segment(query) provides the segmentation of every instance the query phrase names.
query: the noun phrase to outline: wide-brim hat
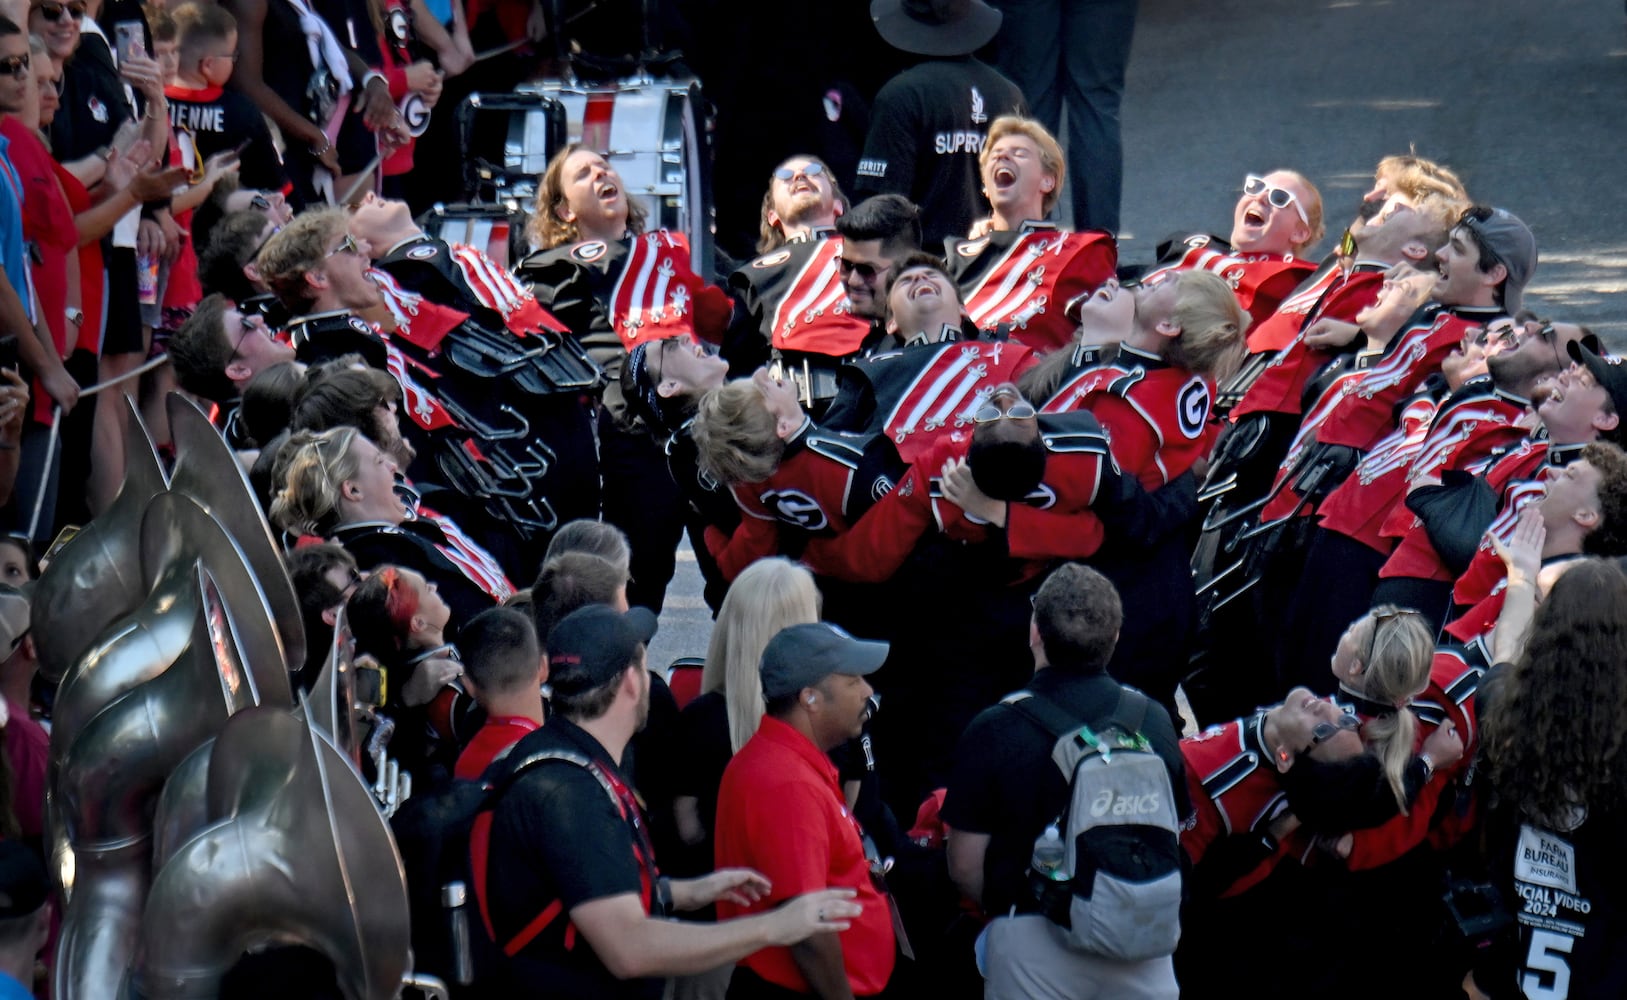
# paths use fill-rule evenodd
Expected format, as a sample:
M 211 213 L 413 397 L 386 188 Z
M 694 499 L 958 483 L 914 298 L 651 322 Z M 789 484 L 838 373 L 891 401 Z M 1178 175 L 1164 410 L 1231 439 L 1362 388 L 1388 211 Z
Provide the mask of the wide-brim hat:
M 928 56 L 959 56 L 974 52 L 993 40 L 1002 23 L 1003 13 L 981 0 L 872 0 L 870 12 L 879 34 L 893 47 L 909 53 Z

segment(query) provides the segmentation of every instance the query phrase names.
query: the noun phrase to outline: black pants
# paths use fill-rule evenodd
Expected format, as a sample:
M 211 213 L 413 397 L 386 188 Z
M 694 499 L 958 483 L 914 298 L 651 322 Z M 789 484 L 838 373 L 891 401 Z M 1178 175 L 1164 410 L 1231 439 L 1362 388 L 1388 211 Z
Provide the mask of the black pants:
M 780 1000 L 811 995 L 787 989 L 767 981 L 744 965 L 737 965 L 732 976 L 726 996 L 730 1000 Z
M 647 433 L 631 433 L 619 427 L 606 409 L 601 408 L 599 416 L 600 466 L 603 490 L 603 519 L 621 529 L 627 535 L 631 548 L 631 581 L 628 586 L 628 604 L 646 607 L 659 614 L 663 606 L 666 589 L 675 571 L 676 551 L 684 526 L 686 508 L 680 490 L 673 479 L 664 456 L 654 437 Z
M 1289 602 L 1277 652 L 1278 698 L 1293 686 L 1304 685 L 1319 694 L 1331 694 L 1337 686 L 1328 664 L 1344 631 L 1371 606 L 1377 575 L 1387 556 L 1345 535 L 1319 528 L 1313 537 L 1293 598 Z

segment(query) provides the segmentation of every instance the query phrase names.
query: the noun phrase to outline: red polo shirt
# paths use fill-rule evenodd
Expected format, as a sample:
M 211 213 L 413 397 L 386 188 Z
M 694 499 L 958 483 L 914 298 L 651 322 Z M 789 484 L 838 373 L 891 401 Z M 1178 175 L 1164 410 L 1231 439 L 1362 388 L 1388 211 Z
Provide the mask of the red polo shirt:
M 465 747 L 456 762 L 454 776 L 459 779 L 477 780 L 496 758 L 511 747 L 527 734 L 539 728 L 539 724 L 528 718 L 517 716 L 490 717 Z
M 808 739 L 786 723 L 765 716 L 757 732 L 729 762 L 719 792 L 715 854 L 717 867 L 749 866 L 765 875 L 772 883 L 771 895 L 750 908 L 720 900 L 717 905 L 720 919 L 769 910 L 792 897 L 827 888 L 855 888 L 864 911 L 840 937 L 848 981 L 856 996 L 876 995 L 886 986 L 894 965 L 896 947 L 888 904 L 872 883 L 858 825 L 846 807 L 835 766 Z M 810 989 L 787 948 L 766 948 L 746 957 L 742 962 L 764 980 L 804 994 Z

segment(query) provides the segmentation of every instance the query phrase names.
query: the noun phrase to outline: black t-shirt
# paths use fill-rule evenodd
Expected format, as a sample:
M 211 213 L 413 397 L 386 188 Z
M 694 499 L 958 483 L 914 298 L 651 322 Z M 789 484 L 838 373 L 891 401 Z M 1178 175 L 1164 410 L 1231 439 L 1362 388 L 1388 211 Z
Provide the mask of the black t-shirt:
M 178 142 L 184 142 L 183 136 L 189 134 L 201 161 L 218 152 L 234 149 L 247 142 L 240 155 L 240 181 L 243 186 L 272 191 L 284 191 L 287 178 L 261 112 L 250 100 L 239 92 L 214 88 L 195 90 L 172 86 L 165 89 L 170 108 L 170 120 Z
M 998 703 L 977 715 L 960 740 L 942 814 L 943 821 L 956 830 L 991 835 L 985 860 L 984 910 L 990 914 L 1004 914 L 1015 902 L 1027 903 L 1027 871 L 1036 837 L 1067 807 L 1068 784 L 1050 758 L 1055 738 L 1013 707 Z M 1025 689 L 1055 704 L 1085 724 L 1094 724 L 1113 712 L 1120 687 L 1108 674 L 1079 675 L 1052 668 L 1038 671 Z M 1150 701 L 1142 732 L 1168 768 L 1177 811 L 1183 820 L 1192 814 L 1177 735 L 1164 708 Z
M 902 193 L 921 207 L 924 246 L 937 246 L 947 237 L 964 238 L 974 220 L 989 211 L 982 195 L 978 161 L 991 122 L 1002 115 L 1022 112 L 1024 105 L 1020 89 L 995 69 L 972 57 L 928 60 L 896 76 L 881 89 L 873 105 L 870 129 L 857 171 L 856 194 L 861 197 L 883 193 Z
M 728 718 L 726 695 L 719 690 L 698 695 L 685 706 L 680 716 L 680 735 L 685 757 L 684 766 L 677 772 L 675 790 L 678 795 L 695 797 L 698 801 L 699 818 L 710 842 L 715 829 L 718 794 L 723 774 L 733 754 Z
M 107 41 L 91 31 L 84 31 L 77 51 L 64 65 L 61 106 L 50 127 L 52 154 L 62 163 L 84 158 L 101 147 L 110 145 L 120 125 L 134 116 Z
M 575 933 L 573 947 L 565 947 L 566 927 L 570 910 L 582 903 L 628 893 L 640 894 L 642 869 L 635 854 L 633 832 L 595 775 L 571 763 L 541 763 L 516 781 L 499 802 L 490 830 L 487 883 L 491 918 L 500 941 L 510 941 L 555 899 L 563 903 L 563 913 L 513 958 L 509 971 L 517 995 L 539 998 L 653 998 L 662 995 L 661 979 L 617 980 L 605 967 L 583 934 Z M 620 773 L 602 745 L 578 726 L 557 715 L 545 726 L 527 735 L 511 750 L 508 759 L 518 761 L 535 752 L 548 749 L 568 750 L 592 759 L 609 772 Z

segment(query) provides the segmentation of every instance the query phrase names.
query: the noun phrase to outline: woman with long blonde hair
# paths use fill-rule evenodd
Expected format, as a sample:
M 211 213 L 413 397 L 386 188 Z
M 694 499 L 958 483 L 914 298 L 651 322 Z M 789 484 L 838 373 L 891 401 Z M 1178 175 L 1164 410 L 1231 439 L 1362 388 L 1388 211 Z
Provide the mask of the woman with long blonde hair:
M 732 584 L 723 601 L 713 630 L 701 682 L 702 694 L 685 707 L 682 718 L 683 743 L 697 752 L 676 803 L 679 832 L 686 842 L 695 846 L 709 840 L 715 817 L 717 791 L 727 762 L 756 731 L 765 711 L 758 665 L 769 639 L 786 626 L 819 621 L 822 600 L 811 573 L 800 565 L 779 557 L 759 560 L 746 568 Z
M 1361 722 L 1361 734 L 1368 749 L 1380 762 L 1385 779 L 1402 813 L 1407 813 L 1410 805 L 1404 776 L 1415 752 L 1419 722 L 1408 705 L 1428 685 L 1434 650 L 1433 633 L 1421 612 L 1382 604 L 1351 624 L 1340 640 L 1330 666 L 1340 686 L 1339 700 L 1350 699 Z

